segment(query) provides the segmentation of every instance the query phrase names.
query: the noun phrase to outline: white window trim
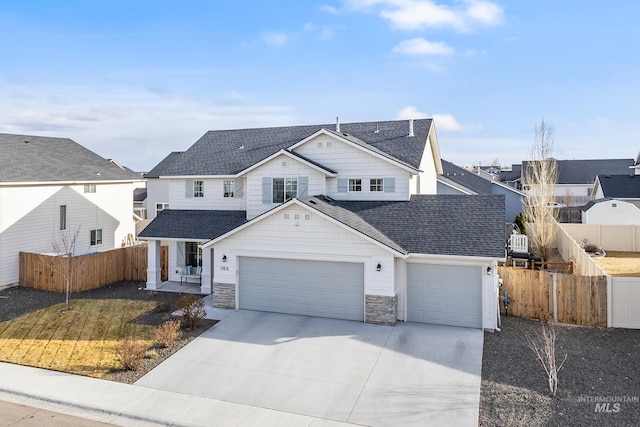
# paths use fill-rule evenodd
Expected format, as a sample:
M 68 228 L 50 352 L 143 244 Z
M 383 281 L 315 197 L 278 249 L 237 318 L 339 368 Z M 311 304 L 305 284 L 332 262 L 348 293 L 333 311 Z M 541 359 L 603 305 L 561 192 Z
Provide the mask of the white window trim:
M 95 246 L 101 246 L 103 243 L 103 230 L 100 228 L 96 229 L 94 229 L 90 230 L 90 246 L 94 247 Z M 93 238 L 95 232 L 95 243 Z M 98 233 L 99 235 L 99 240 L 98 237 Z
M 224 180 L 223 181 L 223 198 L 234 198 L 235 196 L 234 192 L 235 188 L 235 180 L 233 179 L 226 179 Z M 227 183 L 231 184 L 230 185 L 230 191 L 227 191 Z
M 360 178 L 349 178 L 347 184 L 347 191 L 350 192 L 362 192 L 362 179 Z M 361 188 L 358 190 L 352 190 L 352 180 L 354 183 L 354 189 L 357 185 L 358 186 Z M 359 181 L 359 183 L 357 183 L 354 181 Z
M 194 180 L 193 183 L 193 198 L 204 198 L 204 180 Z M 196 184 L 199 183 L 201 184 Z
M 369 191 L 375 193 L 384 192 L 384 178 L 371 178 L 369 181 Z M 378 190 L 372 190 L 373 181 L 375 180 L 380 181 Z

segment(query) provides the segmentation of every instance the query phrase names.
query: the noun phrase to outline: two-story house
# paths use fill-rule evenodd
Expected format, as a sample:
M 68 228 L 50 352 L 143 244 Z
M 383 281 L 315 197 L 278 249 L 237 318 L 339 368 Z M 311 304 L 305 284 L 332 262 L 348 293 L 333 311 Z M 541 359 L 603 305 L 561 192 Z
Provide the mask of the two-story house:
M 389 324 L 405 320 L 494 329 L 497 321 L 496 262 L 504 258 L 504 198 L 500 196 L 436 196 L 436 176 L 443 171 L 432 119 L 213 131 L 208 132 L 184 153 L 172 153 L 148 174 L 148 198 L 158 215 L 138 236 L 149 241 L 148 289 L 160 288 L 160 241 L 169 241 L 169 281 L 178 281 L 186 266 L 201 267 L 201 293 L 214 293 L 214 306 L 328 317 Z
M 125 169 L 87 149 L 70 139 L 7 134 L 0 134 L 0 285 L 18 283 L 19 261 L 19 252 L 51 253 L 55 243 L 60 241 L 65 233 L 78 234 L 75 250 L 76 255 L 113 249 L 136 237 L 132 197 L 134 188 L 142 182 L 141 176 Z

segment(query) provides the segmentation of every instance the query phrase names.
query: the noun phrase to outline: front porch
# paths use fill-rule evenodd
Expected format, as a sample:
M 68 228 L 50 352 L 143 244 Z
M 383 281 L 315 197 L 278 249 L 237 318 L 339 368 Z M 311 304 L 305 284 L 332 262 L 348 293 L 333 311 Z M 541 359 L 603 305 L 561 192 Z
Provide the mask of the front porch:
M 147 286 L 145 290 L 161 292 L 166 292 L 181 293 L 190 294 L 207 295 L 211 292 L 202 292 L 202 289 L 199 283 L 186 282 L 168 281 L 162 281 L 154 287 Z

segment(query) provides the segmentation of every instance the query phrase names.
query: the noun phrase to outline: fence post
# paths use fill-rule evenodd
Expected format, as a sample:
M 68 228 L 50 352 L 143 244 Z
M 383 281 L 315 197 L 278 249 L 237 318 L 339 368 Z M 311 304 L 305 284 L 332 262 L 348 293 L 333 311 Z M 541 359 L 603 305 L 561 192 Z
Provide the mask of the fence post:
M 553 290 L 553 314 L 554 322 L 557 323 L 558 321 L 558 297 L 557 299 L 558 292 L 557 277 L 557 273 L 551 273 L 552 278 Z
M 612 327 L 612 305 L 613 307 L 612 300 L 612 276 L 608 275 L 606 276 L 607 282 L 607 287 L 606 285 L 607 293 L 607 327 L 610 328 Z

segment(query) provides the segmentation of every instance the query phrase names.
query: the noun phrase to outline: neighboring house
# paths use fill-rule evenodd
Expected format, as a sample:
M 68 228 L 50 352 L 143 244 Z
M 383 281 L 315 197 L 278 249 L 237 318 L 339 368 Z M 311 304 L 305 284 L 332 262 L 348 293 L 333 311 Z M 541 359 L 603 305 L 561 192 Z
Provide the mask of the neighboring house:
M 134 188 L 142 182 L 139 176 L 96 154 L 70 139 L 35 136 L 0 134 L 0 239 L 0 286 L 18 282 L 19 251 L 52 253 L 52 244 L 60 240 L 63 234 L 79 232 L 75 254 L 103 251 L 122 246 L 123 242 L 132 241 L 135 235 L 132 194 Z
M 640 207 L 632 202 L 617 199 L 605 198 L 600 198 L 586 204 L 582 209 L 582 224 L 589 224 L 624 225 L 640 225 Z
M 594 183 L 593 192 L 596 200 L 585 205 L 582 210 L 582 223 L 589 224 L 615 224 L 619 225 L 634 224 L 640 224 L 640 175 L 636 175 L 637 169 L 632 167 L 630 173 L 617 175 L 598 175 Z
M 523 209 L 526 194 L 516 189 L 494 179 L 492 175 L 486 174 L 478 174 L 460 167 L 448 161 L 442 160 L 443 172 L 437 179 L 437 184 L 438 194 L 459 194 L 474 195 L 478 194 L 491 195 L 504 195 L 505 199 L 505 222 L 513 222 L 516 217 Z
M 500 172 L 499 177 L 498 176 L 499 181 L 511 187 L 521 190 L 522 188 L 521 182 L 522 174 L 522 164 L 512 164 L 510 169 L 503 168 Z
M 436 196 L 436 177 L 442 170 L 435 129 L 430 119 L 218 131 L 209 131 L 184 153 L 174 153 L 157 166 L 148 187 L 148 200 L 165 199 L 166 207 L 138 236 L 149 241 L 148 289 L 160 288 L 160 241 L 169 242 L 169 280 L 178 281 L 186 266 L 201 266 L 201 293 L 213 293 L 215 307 L 259 310 L 394 324 L 396 319 L 492 329 L 497 327 L 497 262 L 504 259 L 504 198 L 500 196 Z M 156 184 L 161 197 L 152 194 Z
M 147 219 L 151 220 L 155 218 L 159 212 L 169 208 L 169 189 L 170 181 L 167 179 L 159 180 L 160 176 L 164 174 L 164 170 L 176 161 L 180 157 L 183 152 L 172 152 L 159 163 L 151 170 L 145 174 L 147 193 Z
M 147 218 L 147 188 L 135 188 L 133 194 L 133 205 L 134 213 L 142 220 Z
M 569 206 L 582 206 L 594 199 L 593 190 L 593 184 L 597 175 L 605 175 L 628 174 L 630 167 L 634 167 L 634 159 L 603 159 L 601 160 L 558 160 L 558 178 L 555 189 L 556 202 Z M 527 189 L 528 184 L 523 174 L 523 188 Z M 522 162 L 522 170 L 526 171 L 528 161 Z

